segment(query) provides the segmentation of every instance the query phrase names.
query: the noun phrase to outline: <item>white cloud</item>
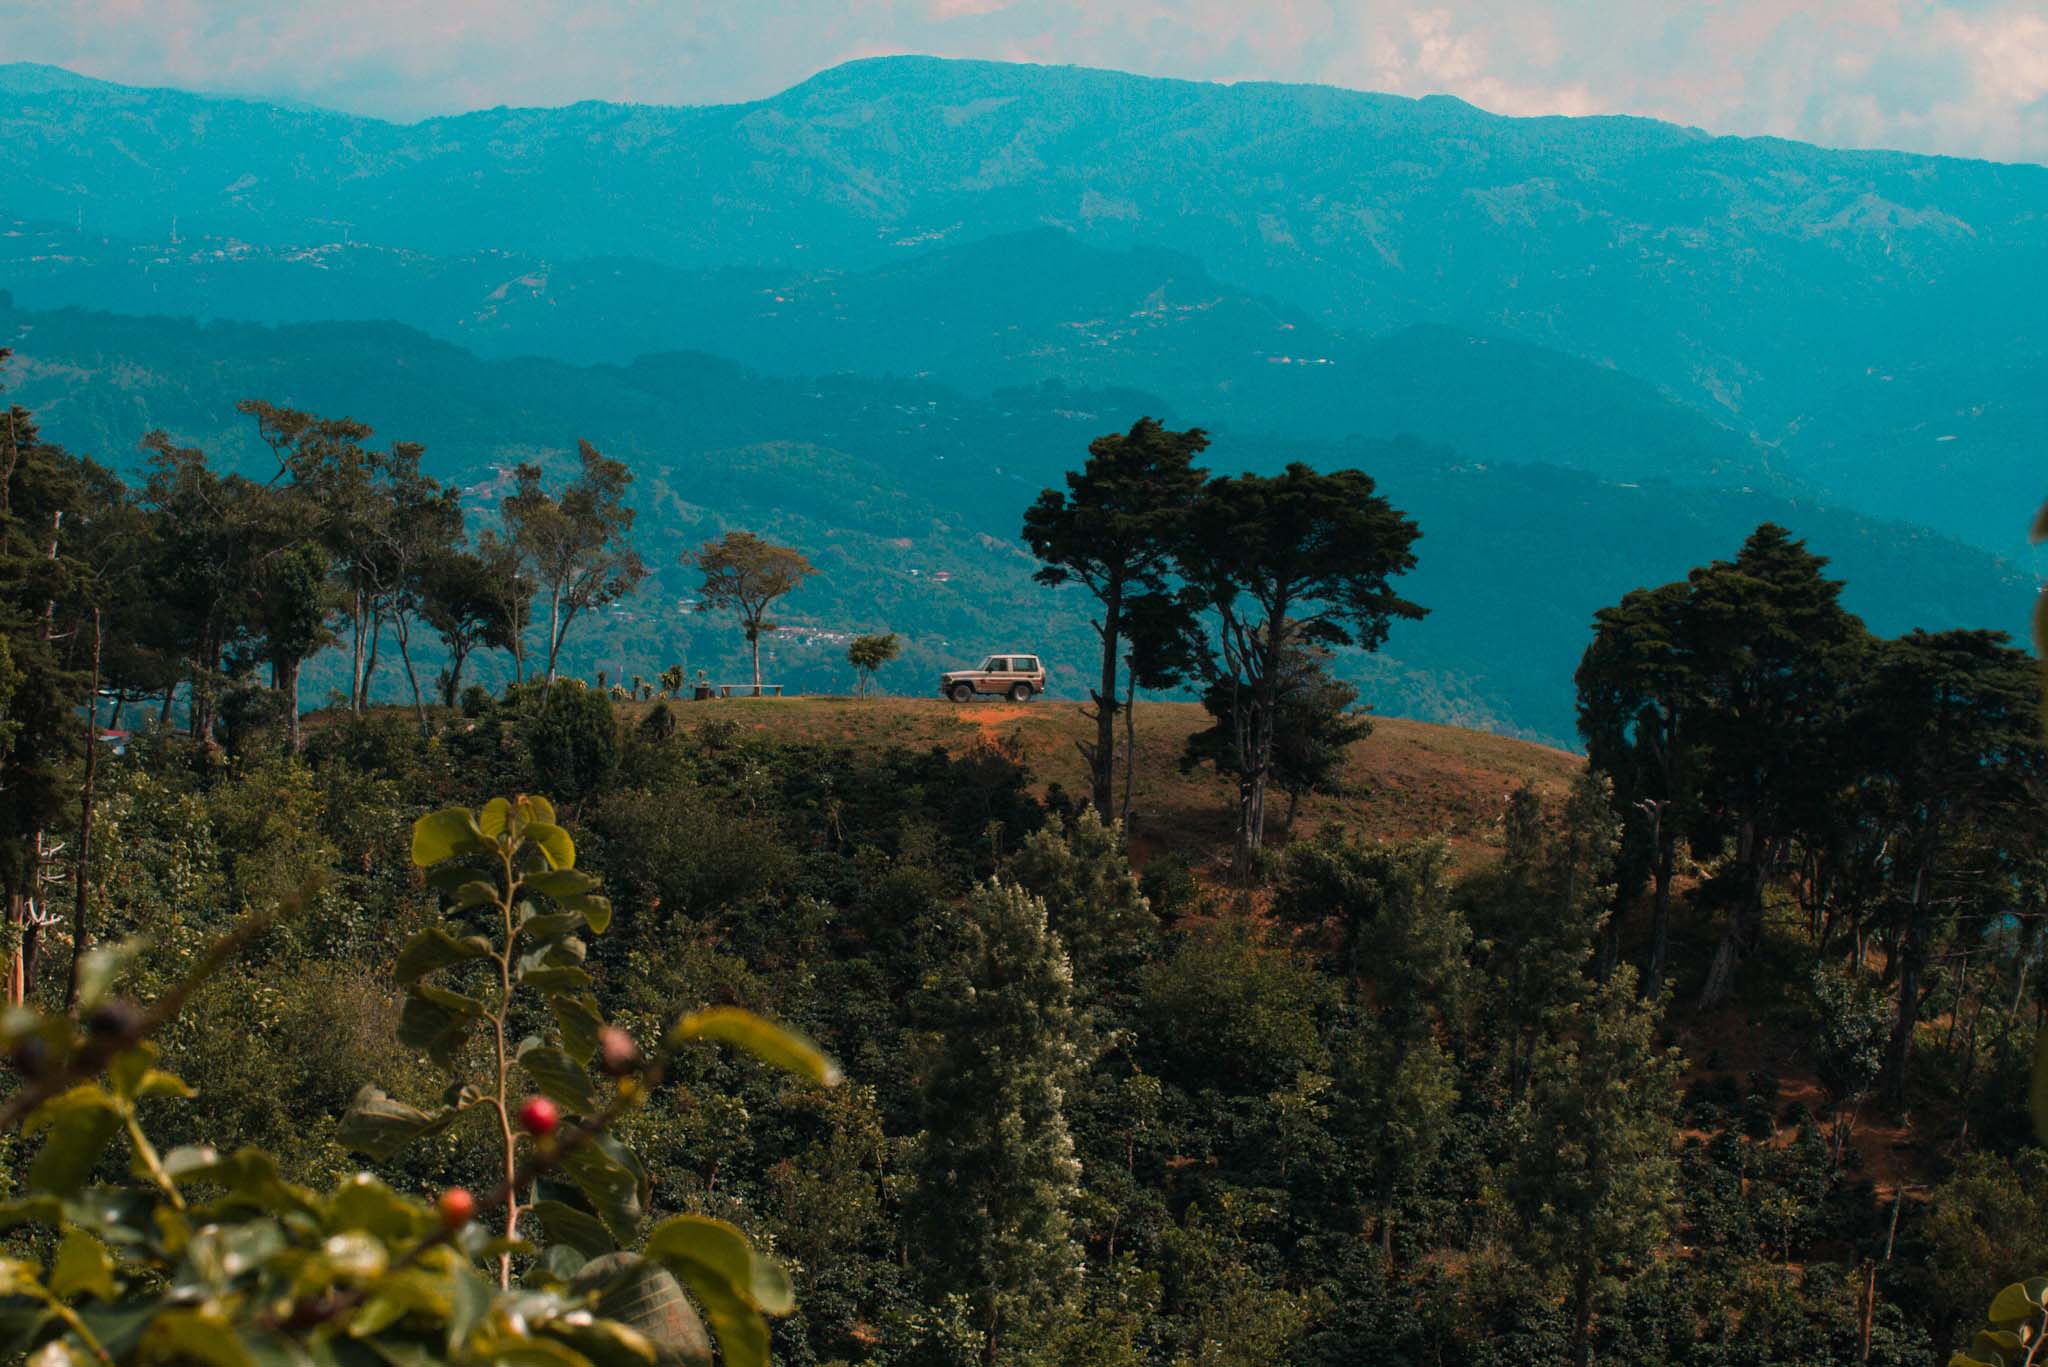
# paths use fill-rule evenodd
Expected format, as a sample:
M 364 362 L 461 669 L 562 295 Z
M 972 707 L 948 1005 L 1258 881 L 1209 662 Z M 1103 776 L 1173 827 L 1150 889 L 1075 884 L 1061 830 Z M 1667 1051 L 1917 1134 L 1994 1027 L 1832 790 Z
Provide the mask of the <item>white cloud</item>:
M 0 8 L 0 58 L 47 61 L 124 82 L 283 95 L 398 118 L 504 103 L 551 104 L 589 97 L 673 103 L 745 99 L 770 94 L 853 52 L 914 51 L 1092 65 L 1191 78 L 1315 81 L 1408 94 L 1447 92 L 1507 114 L 1637 112 L 1727 132 L 2048 161 L 2048 19 L 2039 0 L 1425 0 L 1423 7 L 1391 0 L 608 0 L 356 0 L 348 5 L 270 0 L 11 0 Z

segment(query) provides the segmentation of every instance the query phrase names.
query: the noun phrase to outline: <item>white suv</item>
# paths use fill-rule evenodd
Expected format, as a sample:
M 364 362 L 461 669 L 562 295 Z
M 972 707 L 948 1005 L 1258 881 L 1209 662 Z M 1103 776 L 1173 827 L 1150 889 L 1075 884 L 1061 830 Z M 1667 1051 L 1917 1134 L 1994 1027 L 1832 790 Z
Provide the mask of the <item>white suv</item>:
M 1003 695 L 1016 702 L 1025 702 L 1045 690 L 1045 670 L 1038 656 L 1006 653 L 989 656 L 978 669 L 951 671 L 941 675 L 939 693 L 959 703 L 967 702 L 979 694 Z

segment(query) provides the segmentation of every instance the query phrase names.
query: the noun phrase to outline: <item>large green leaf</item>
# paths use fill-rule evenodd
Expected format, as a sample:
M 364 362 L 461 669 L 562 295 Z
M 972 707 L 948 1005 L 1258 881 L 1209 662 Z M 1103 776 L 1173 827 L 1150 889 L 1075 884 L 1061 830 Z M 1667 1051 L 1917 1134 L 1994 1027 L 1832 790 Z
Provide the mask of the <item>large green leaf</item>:
M 429 927 L 418 932 L 408 939 L 397 959 L 395 973 L 399 985 L 408 987 L 429 973 L 488 956 L 490 949 L 488 941 L 479 936 L 458 938 L 437 927 Z
M 439 1066 L 450 1067 L 459 1055 L 474 1022 L 487 1014 L 483 1003 L 464 995 L 426 984 L 416 984 L 409 994 L 402 1010 L 398 1034 L 402 1043 L 424 1050 Z
M 722 1280 L 693 1265 L 672 1268 L 702 1308 L 721 1349 L 726 1367 L 770 1367 L 768 1326 L 761 1313 Z
M 561 1175 L 578 1188 L 620 1243 L 629 1240 L 642 1219 L 647 1192 L 647 1179 L 636 1158 L 610 1135 L 601 1135 L 567 1155 L 560 1166 Z
M 589 1114 L 597 1110 L 599 1102 L 596 1089 L 584 1068 L 562 1050 L 529 1039 L 521 1045 L 517 1057 L 519 1065 L 544 1095 L 576 1113 Z
M 84 1230 L 72 1229 L 64 1237 L 47 1280 L 48 1287 L 55 1296 L 68 1301 L 87 1293 L 104 1302 L 113 1302 L 118 1295 L 112 1276 L 115 1264 L 107 1250 Z
M 379 1160 L 387 1159 L 415 1139 L 445 1127 L 453 1115 L 448 1111 L 431 1114 L 392 1098 L 374 1085 L 366 1085 L 358 1091 L 345 1112 L 337 1129 L 336 1138 L 344 1147 Z
M 612 1252 L 617 1248 L 617 1241 L 599 1218 L 562 1201 L 542 1200 L 526 1207 L 526 1215 L 538 1219 L 550 1243 L 566 1245 L 587 1257 L 595 1257 Z
M 25 1133 L 47 1132 L 47 1139 L 28 1169 L 29 1192 L 69 1197 L 83 1186 L 122 1123 L 113 1098 L 95 1084 L 85 1084 L 48 1099 L 31 1114 L 24 1126 Z
M 2043 1291 L 2032 1282 L 2011 1284 L 1998 1293 L 1991 1305 L 1988 1317 L 1993 1326 L 2004 1327 L 2023 1323 L 2043 1313 Z
M 714 1007 L 688 1014 L 678 1021 L 670 1035 L 671 1045 L 694 1040 L 711 1040 L 731 1044 L 755 1055 L 758 1059 L 830 1087 L 842 1081 L 841 1070 L 806 1038 L 743 1009 L 732 1007 Z
M 505 797 L 497 797 L 490 800 L 478 813 L 477 821 L 480 831 L 488 838 L 495 840 L 508 829 L 513 806 Z
M 582 994 L 558 993 L 548 997 L 549 1006 L 562 1036 L 564 1050 L 580 1064 L 587 1065 L 597 1052 L 605 1022 L 595 1002 L 590 996 Z
M 541 894 L 557 901 L 587 893 L 595 886 L 597 880 L 585 872 L 572 868 L 555 868 L 528 875 L 521 882 L 525 890 Z
M 562 993 L 581 994 L 592 986 L 594 980 L 586 970 L 572 966 L 543 965 L 519 970 L 519 983 L 542 993 Z
M 673 1274 L 656 1262 L 631 1253 L 616 1253 L 591 1260 L 570 1280 L 571 1292 L 597 1295 L 596 1311 L 606 1319 L 629 1328 L 652 1345 L 658 1367 L 682 1367 L 711 1360 L 712 1346 L 701 1319 Z
M 708 1217 L 687 1215 L 668 1219 L 654 1229 L 646 1245 L 646 1254 L 683 1275 L 685 1266 L 698 1269 L 702 1275 L 722 1280 L 751 1306 L 767 1314 L 786 1315 L 795 1308 L 789 1276 L 779 1263 L 754 1248 L 741 1230 L 727 1222 Z
M 411 856 L 415 866 L 427 867 L 461 855 L 479 853 L 491 847 L 470 811 L 465 808 L 456 807 L 433 812 L 421 817 L 414 823 Z
M 574 869 L 576 855 L 573 842 L 565 830 L 548 822 L 533 822 L 526 827 L 524 835 L 528 842 L 542 851 L 552 870 Z

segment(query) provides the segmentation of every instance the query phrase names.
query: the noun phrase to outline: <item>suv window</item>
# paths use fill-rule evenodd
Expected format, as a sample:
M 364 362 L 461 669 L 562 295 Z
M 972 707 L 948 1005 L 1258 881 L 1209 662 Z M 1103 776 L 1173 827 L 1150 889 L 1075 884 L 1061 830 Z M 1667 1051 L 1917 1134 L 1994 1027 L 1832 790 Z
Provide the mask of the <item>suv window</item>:
M 1034 657 L 1019 658 L 1015 663 L 1015 669 L 1020 672 L 1035 672 L 1040 668 L 1039 661 Z

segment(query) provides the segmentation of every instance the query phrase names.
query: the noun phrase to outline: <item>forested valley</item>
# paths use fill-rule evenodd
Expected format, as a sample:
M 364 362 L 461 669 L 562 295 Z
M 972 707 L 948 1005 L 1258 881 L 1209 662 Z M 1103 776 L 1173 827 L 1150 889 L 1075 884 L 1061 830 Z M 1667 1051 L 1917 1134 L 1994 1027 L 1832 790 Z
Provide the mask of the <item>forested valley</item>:
M 1798 529 L 1767 524 L 1682 580 L 1635 590 L 1589 622 L 1576 699 L 1585 760 L 1554 756 L 1566 780 L 1476 793 L 1484 830 L 1454 842 L 1416 820 L 1391 839 L 1333 817 L 1377 722 L 1326 665 L 1425 611 L 1401 586 L 1429 544 L 1394 483 L 1355 469 L 1225 475 L 1229 451 L 1150 421 L 1102 437 L 1018 517 L 1045 584 L 1086 606 L 1101 652 L 1072 748 L 1029 750 L 1011 723 L 1076 699 L 997 706 L 968 742 L 919 743 L 905 721 L 945 707 L 872 654 L 848 725 L 799 729 L 807 698 L 700 701 L 679 661 L 589 681 L 555 667 L 564 639 L 633 595 L 654 552 L 633 539 L 633 471 L 586 443 L 570 475 L 520 468 L 481 527 L 402 442 L 378 447 L 360 425 L 251 401 L 275 477 L 227 474 L 159 435 L 132 479 L 42 441 L 33 412 L 10 408 L 0 458 L 0 876 L 8 896 L 0 1327 L 10 1356 L 40 1363 L 519 1363 L 550 1367 L 791 1364 L 1909 1363 L 2018 1360 L 2040 1329 L 2048 1250 L 2048 1160 L 2029 1112 L 2048 871 L 2038 666 L 1995 631 L 1870 633 Z M 801 551 L 734 534 L 683 555 L 752 644 L 809 570 Z M 1172 772 L 1199 776 L 1214 820 L 1163 807 L 1137 747 L 1173 708 L 1200 712 Z M 464 681 L 479 651 L 513 656 L 515 682 L 496 692 Z M 323 707 L 297 684 L 316 656 L 350 682 Z M 379 668 L 405 680 L 403 705 L 371 705 Z

